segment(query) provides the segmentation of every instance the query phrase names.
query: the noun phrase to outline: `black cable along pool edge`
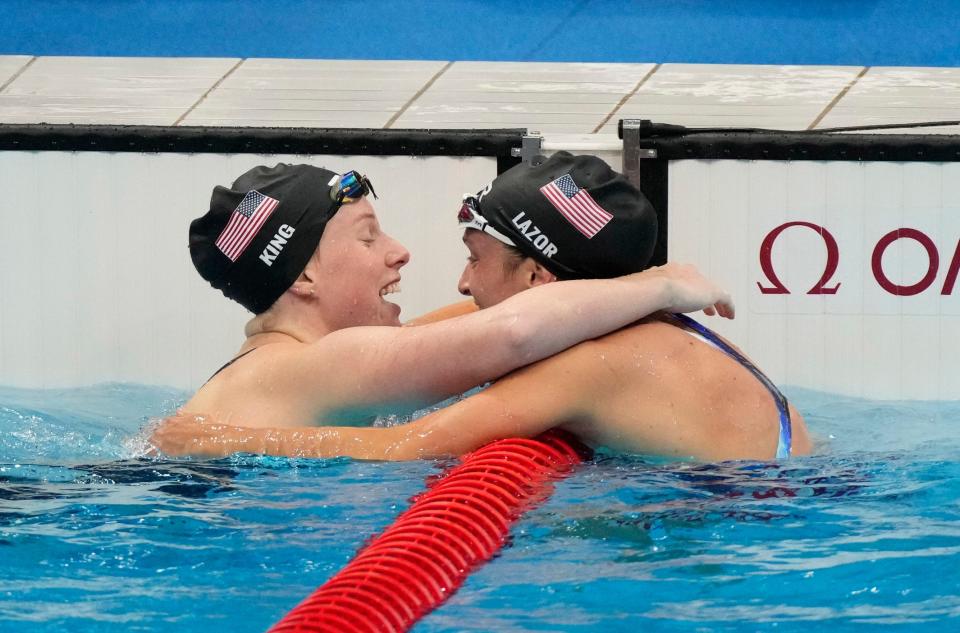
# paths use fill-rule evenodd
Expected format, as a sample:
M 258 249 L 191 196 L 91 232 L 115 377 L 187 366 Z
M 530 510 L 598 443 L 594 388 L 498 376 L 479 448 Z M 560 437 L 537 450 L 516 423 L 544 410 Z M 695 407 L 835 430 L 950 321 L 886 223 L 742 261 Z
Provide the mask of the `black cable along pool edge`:
M 94 125 L 67 124 L 0 124 L 0 151 L 84 151 L 162 153 L 246 153 L 269 154 L 415 156 L 488 156 L 513 164 L 519 161 L 512 156 L 512 149 L 520 147 L 526 129 L 441 130 L 314 128 L 190 127 Z
M 954 135 L 916 134 L 836 133 L 813 131 L 792 131 L 749 129 L 687 128 L 644 121 L 639 131 L 640 149 L 656 149 L 656 159 L 665 160 L 702 159 L 856 161 L 936 162 L 960 162 L 960 130 Z M 621 119 L 619 133 L 623 137 Z

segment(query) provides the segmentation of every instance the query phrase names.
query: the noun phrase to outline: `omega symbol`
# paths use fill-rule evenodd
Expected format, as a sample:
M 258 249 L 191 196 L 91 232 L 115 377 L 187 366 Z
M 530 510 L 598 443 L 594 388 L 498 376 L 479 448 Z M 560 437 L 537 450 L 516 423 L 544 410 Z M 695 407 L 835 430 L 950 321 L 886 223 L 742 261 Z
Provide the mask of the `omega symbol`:
M 766 287 L 756 282 L 762 294 L 790 294 L 789 290 L 785 287 L 776 274 L 772 261 L 772 251 L 775 241 L 785 229 L 795 226 L 802 226 L 813 230 L 819 234 L 824 241 L 827 251 L 827 259 L 824 271 L 820 279 L 807 293 L 812 295 L 823 294 L 836 294 L 840 283 L 830 287 L 825 286 L 835 274 L 839 261 L 839 247 L 833 235 L 825 228 L 819 225 L 803 221 L 792 221 L 780 225 L 767 234 L 761 245 L 759 256 L 762 271 L 773 287 Z

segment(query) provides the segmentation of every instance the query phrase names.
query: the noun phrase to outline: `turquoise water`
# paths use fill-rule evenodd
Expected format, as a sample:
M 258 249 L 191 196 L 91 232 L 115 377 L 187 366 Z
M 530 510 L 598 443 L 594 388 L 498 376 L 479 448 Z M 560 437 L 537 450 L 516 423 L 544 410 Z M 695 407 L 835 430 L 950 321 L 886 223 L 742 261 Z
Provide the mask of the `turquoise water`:
M 559 484 L 551 500 L 524 516 L 500 556 L 473 574 L 459 592 L 416 627 L 416 631 L 809 631 L 811 626 L 837 631 L 886 629 L 941 631 L 960 624 L 960 403 L 873 402 L 796 389 L 790 393 L 824 444 L 821 455 L 781 463 L 734 463 L 707 465 L 602 455 Z M 139 458 L 143 445 L 136 433 L 150 417 L 173 409 L 187 394 L 145 386 L 110 385 L 69 391 L 0 390 L 0 631 L 190 631 L 208 629 L 261 632 L 346 563 L 366 538 L 382 529 L 445 463 L 426 462 L 399 464 L 242 457 L 208 462 L 155 461 Z

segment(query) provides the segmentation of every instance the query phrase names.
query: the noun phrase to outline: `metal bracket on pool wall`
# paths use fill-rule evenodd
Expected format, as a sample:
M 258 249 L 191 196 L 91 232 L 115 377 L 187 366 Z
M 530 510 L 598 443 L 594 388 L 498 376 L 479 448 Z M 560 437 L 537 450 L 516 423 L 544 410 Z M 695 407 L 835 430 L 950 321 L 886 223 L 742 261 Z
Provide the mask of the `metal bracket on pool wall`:
M 622 167 L 622 172 L 629 181 L 639 188 L 641 184 L 640 161 L 659 158 L 656 148 L 640 148 L 640 128 L 652 126 L 650 120 L 622 119 L 619 124 L 619 132 L 623 142 Z
M 628 119 L 620 119 L 618 126 L 618 133 L 622 140 L 622 172 L 629 182 L 642 191 L 657 212 L 659 228 L 657 240 L 651 261 L 651 265 L 661 265 L 667 262 L 667 180 L 668 176 L 666 161 L 659 160 L 660 154 L 656 148 L 648 147 L 641 147 L 641 138 L 646 137 L 654 125 L 650 120 Z M 642 129 L 648 133 L 641 134 Z
M 521 143 L 521 147 L 515 147 L 511 149 L 511 156 L 520 158 L 522 162 L 529 163 L 535 157 L 542 153 L 543 137 L 539 132 L 534 131 L 530 131 L 522 137 Z

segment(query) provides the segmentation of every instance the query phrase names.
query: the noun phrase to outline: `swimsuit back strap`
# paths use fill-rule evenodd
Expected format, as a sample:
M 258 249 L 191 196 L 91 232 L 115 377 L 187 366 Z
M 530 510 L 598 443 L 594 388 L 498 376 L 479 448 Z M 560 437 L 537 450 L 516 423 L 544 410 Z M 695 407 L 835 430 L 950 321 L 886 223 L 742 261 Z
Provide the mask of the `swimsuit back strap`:
M 251 349 L 236 356 L 222 366 L 211 375 L 208 379 L 205 384 L 211 380 L 225 369 L 240 359 L 254 351 L 259 348 L 255 347 Z
M 747 358 L 727 343 L 711 330 L 685 314 L 676 313 L 671 315 L 681 323 L 699 334 L 709 341 L 726 354 L 736 360 L 755 376 L 773 396 L 780 414 L 780 427 L 776 457 L 780 459 L 789 457 L 792 440 L 792 430 L 787 399 L 771 380 Z

